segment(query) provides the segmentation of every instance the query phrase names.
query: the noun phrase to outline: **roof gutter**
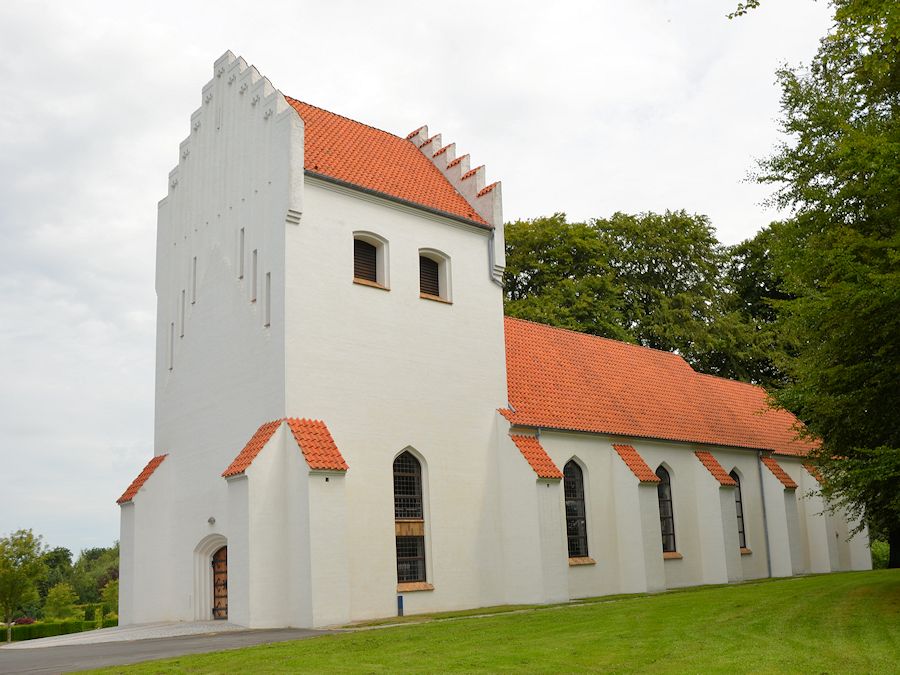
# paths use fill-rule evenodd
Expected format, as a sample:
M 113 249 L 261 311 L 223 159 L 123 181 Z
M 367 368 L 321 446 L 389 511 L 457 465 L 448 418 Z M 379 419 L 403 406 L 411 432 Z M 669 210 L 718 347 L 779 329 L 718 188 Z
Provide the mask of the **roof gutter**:
M 304 170 L 305 175 L 330 183 L 377 197 L 436 215 L 484 230 L 490 231 L 494 229 L 491 225 L 479 222 L 404 199 L 379 191 L 364 187 L 323 174 L 318 173 L 308 170 Z

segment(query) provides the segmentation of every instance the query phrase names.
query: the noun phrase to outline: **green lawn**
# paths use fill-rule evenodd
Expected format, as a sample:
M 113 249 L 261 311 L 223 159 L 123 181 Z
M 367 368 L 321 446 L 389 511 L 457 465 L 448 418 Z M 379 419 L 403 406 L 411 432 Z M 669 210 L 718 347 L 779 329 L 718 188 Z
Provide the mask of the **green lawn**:
M 590 602 L 578 605 L 519 610 L 482 617 L 435 618 L 425 623 L 359 631 L 301 641 L 173 659 L 97 672 L 199 672 L 210 673 L 307 671 L 424 672 L 463 671 L 568 672 L 586 670 L 625 672 L 726 672 L 881 673 L 900 672 L 900 569 L 797 578 Z

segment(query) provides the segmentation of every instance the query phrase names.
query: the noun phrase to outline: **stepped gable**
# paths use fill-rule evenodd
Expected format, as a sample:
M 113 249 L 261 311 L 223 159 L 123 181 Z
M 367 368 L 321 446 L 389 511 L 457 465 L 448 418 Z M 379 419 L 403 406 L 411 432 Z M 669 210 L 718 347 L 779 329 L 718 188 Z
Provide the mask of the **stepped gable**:
M 305 132 L 304 167 L 307 172 L 316 174 L 445 214 L 487 228 L 492 227 L 423 153 L 407 140 L 389 133 L 286 96 L 285 100 L 303 119 Z
M 797 437 L 799 422 L 787 411 L 768 409 L 766 392 L 760 387 L 697 373 L 679 355 L 508 317 L 505 324 L 509 409 L 501 412 L 512 424 L 767 450 L 786 455 L 805 456 L 815 443 Z

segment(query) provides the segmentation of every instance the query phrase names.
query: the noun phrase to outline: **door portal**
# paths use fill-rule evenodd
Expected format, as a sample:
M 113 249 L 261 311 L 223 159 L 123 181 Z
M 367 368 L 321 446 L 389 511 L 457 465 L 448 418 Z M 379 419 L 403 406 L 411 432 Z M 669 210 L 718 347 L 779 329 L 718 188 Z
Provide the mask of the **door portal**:
M 213 572 L 213 600 L 212 615 L 213 619 L 220 619 L 224 620 L 228 618 L 227 566 L 227 546 L 222 546 L 213 554 L 211 563 Z

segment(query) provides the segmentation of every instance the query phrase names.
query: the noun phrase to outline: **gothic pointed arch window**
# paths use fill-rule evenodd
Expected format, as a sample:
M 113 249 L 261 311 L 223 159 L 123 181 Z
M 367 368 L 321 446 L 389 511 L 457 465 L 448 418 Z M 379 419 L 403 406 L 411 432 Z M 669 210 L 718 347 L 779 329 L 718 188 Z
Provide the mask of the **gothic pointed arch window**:
M 662 465 L 655 471 L 656 475 L 659 479 L 658 487 L 658 496 L 662 541 L 662 548 L 664 553 L 675 552 L 676 548 L 674 515 L 672 493 L 671 479 L 668 471 Z
M 736 482 L 735 493 L 735 501 L 737 521 L 737 526 L 739 545 L 741 549 L 746 549 L 747 546 L 746 539 L 743 504 L 740 477 L 734 469 L 729 475 Z
M 426 582 L 425 536 L 422 479 L 422 467 L 418 459 L 410 451 L 404 451 L 394 460 L 393 467 L 397 577 L 398 584 Z
M 571 460 L 564 466 L 564 487 L 568 549 L 569 558 L 580 558 L 588 556 L 588 548 L 585 497 L 583 471 L 577 462 Z

